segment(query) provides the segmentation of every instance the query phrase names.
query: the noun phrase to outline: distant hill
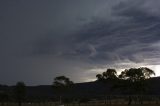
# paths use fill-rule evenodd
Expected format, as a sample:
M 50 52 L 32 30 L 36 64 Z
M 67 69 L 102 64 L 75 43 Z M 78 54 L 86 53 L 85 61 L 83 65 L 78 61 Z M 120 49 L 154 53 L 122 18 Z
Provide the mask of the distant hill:
M 103 96 L 107 94 L 108 95 L 121 95 L 122 93 L 122 91 L 115 89 L 115 90 L 111 87 L 113 87 L 113 83 L 112 81 L 108 81 L 104 83 L 103 82 L 95 81 L 93 82 L 77 83 L 73 86 L 71 90 L 66 93 L 63 94 L 63 96 L 72 97 L 82 97 L 80 98 L 87 97 L 99 97 Z M 51 85 L 41 85 L 39 86 L 27 86 L 27 96 L 30 98 L 54 98 L 56 95 L 56 91 L 54 91 Z M 154 77 L 150 79 L 149 78 L 148 83 L 149 91 L 149 95 L 160 95 L 160 77 Z M 14 88 L 14 86 L 0 86 L 0 92 L 11 92 Z
M 124 93 L 118 89 L 114 89 L 113 86 L 114 86 L 114 82 L 110 81 L 104 82 L 95 81 L 93 82 L 77 83 L 73 86 L 71 90 L 64 94 L 63 95 L 63 96 L 72 97 L 82 97 L 80 98 L 87 97 L 100 97 L 106 95 L 121 95 Z M 45 97 L 51 98 L 55 96 L 55 92 L 52 87 L 51 85 L 43 85 L 39 86 L 33 86 L 27 87 L 28 95 L 28 96 L 35 97 Z M 160 77 L 154 77 L 148 80 L 148 89 L 149 87 L 148 94 L 151 95 L 160 95 Z

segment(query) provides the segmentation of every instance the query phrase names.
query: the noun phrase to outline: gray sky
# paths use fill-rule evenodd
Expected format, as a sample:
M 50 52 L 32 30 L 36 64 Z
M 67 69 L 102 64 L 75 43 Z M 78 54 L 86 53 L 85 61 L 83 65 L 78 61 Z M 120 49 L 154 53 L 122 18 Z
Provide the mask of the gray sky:
M 147 66 L 155 70 L 157 75 L 160 75 L 160 34 L 160 1 L 156 0 L 82 0 L 10 0 L 0 0 L 0 74 L 0 83 L 12 85 L 19 81 L 23 81 L 28 85 L 51 84 L 54 77 L 61 75 L 66 75 L 76 82 L 90 81 L 95 79 L 96 74 L 104 71 L 108 68 L 115 68 L 119 70 L 134 67 Z

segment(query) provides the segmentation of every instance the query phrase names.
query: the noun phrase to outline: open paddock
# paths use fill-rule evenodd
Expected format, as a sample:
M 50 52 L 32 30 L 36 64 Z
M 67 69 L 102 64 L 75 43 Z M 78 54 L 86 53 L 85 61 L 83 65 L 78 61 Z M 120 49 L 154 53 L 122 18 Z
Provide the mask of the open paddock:
M 60 105 L 59 103 L 49 102 L 45 102 L 47 103 L 22 103 L 22 105 L 20 106 L 128 106 L 128 102 L 122 102 L 124 103 L 116 102 L 112 102 L 111 104 L 99 103 L 100 102 L 94 103 L 96 102 L 92 103 L 93 102 L 85 103 L 72 103 Z M 149 102 L 145 101 L 145 102 L 142 103 L 144 104 L 137 104 L 133 102 L 130 106 L 160 106 L 160 101 L 158 102 Z M 1 102 L 0 106 L 18 106 L 18 103 L 4 103 L 2 104 Z

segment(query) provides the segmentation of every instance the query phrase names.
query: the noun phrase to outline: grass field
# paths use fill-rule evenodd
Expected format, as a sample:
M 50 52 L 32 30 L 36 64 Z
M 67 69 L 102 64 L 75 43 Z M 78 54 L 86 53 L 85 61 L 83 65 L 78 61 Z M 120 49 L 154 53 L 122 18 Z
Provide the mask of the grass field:
M 22 103 L 22 106 L 128 106 L 127 102 L 121 103 L 114 103 L 110 104 L 98 103 L 80 103 L 82 104 L 75 103 L 67 104 L 59 105 L 58 103 L 48 102 L 46 103 Z M 137 104 L 133 103 L 129 106 L 160 106 L 160 102 L 145 102 L 142 104 Z M 18 103 L 3 103 L 5 104 L 0 104 L 0 106 L 18 106 Z

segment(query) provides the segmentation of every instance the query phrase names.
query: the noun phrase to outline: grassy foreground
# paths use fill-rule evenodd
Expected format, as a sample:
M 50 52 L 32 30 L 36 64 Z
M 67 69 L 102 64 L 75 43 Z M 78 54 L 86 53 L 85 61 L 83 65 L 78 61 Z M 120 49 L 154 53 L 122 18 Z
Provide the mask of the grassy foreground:
M 121 104 L 120 103 L 116 104 L 117 103 L 111 104 L 97 103 L 86 103 L 76 104 L 78 103 L 66 104 L 60 105 L 57 103 L 49 102 L 47 103 L 23 103 L 22 106 L 128 106 L 128 104 L 126 103 L 128 102 Z M 129 106 L 160 106 L 160 102 L 156 103 L 157 102 L 153 102 L 151 103 L 137 104 L 134 103 L 130 105 Z M 18 106 L 18 103 L 2 103 L 4 104 L 0 104 L 0 106 Z

